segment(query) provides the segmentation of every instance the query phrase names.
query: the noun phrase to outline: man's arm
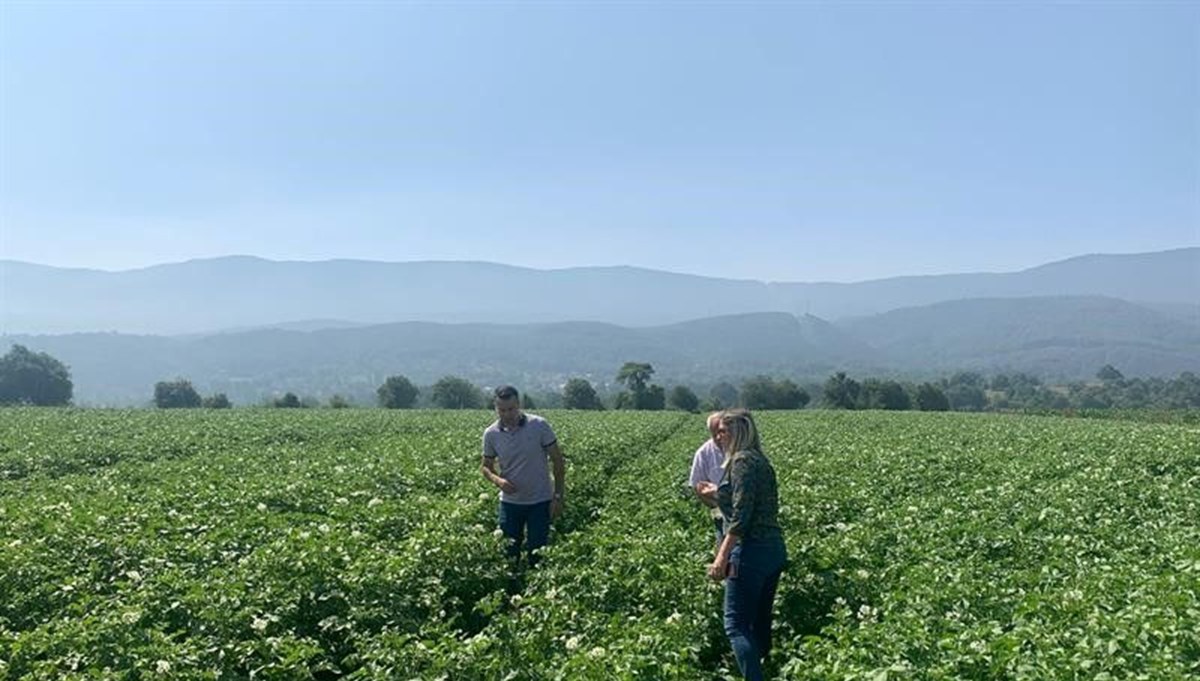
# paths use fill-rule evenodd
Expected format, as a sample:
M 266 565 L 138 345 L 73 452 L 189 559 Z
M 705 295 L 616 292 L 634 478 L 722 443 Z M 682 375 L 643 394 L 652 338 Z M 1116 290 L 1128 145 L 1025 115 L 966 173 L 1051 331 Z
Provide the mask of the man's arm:
M 699 481 L 694 488 L 695 492 L 699 500 L 706 506 L 712 508 L 717 507 L 717 497 L 716 499 L 717 486 L 711 482 L 705 481 Z
M 689 480 L 697 497 L 705 507 L 713 508 L 717 507 L 716 484 L 707 480 L 706 458 L 711 455 L 708 450 L 713 441 L 709 440 L 695 451 L 689 476 Z
M 561 513 L 565 499 L 565 462 L 557 441 L 544 448 L 551 461 L 554 481 L 554 495 L 551 506 L 552 517 L 556 517 Z
M 505 492 L 511 494 L 516 492 L 516 487 L 506 479 L 499 475 L 496 469 L 496 461 L 495 457 L 489 457 L 485 455 L 482 458 L 480 469 L 482 474 L 487 480 L 500 489 Z

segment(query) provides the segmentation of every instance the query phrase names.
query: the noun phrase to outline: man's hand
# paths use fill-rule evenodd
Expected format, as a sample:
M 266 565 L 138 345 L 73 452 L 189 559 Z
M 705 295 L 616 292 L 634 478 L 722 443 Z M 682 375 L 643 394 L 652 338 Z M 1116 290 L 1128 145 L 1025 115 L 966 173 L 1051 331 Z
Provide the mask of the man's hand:
M 507 494 L 512 494 L 517 491 L 517 487 L 505 478 L 500 476 L 496 468 L 496 462 L 495 457 L 489 457 L 485 455 L 482 457 L 480 471 L 486 479 Z
M 695 491 L 697 496 L 704 505 L 711 507 L 717 507 L 717 497 L 716 499 L 717 486 L 711 482 L 701 481 L 695 487 Z
M 561 514 L 564 502 L 565 482 L 565 460 L 556 441 L 544 449 L 551 463 L 554 482 L 553 495 L 551 503 L 551 518 L 556 518 Z

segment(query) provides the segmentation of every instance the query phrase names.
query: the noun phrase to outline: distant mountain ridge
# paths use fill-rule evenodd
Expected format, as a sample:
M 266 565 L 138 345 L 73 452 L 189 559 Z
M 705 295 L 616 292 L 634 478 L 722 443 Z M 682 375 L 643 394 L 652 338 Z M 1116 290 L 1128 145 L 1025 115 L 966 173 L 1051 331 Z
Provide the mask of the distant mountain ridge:
M 1112 298 L 1063 296 L 1059 297 L 978 299 L 943 302 L 921 307 L 902 309 L 841 324 L 841 328 L 852 336 L 869 341 L 891 367 L 921 368 L 928 372 L 951 371 L 967 367 L 984 372 L 1022 371 L 1040 376 L 1089 378 L 1104 364 L 1112 364 L 1133 375 L 1167 376 L 1200 369 L 1200 327 L 1145 307 Z
M 902 277 L 849 284 L 764 282 L 713 278 L 626 267 L 537 270 L 496 264 L 462 262 L 384 263 L 364 261 L 275 262 L 249 257 L 218 258 L 118 272 L 55 268 L 0 260 L 0 344 L 20 343 L 58 357 L 72 368 L 79 403 L 146 404 L 156 381 L 185 375 L 205 392 L 223 391 L 241 405 L 285 390 L 318 397 L 339 393 L 367 402 L 384 377 L 400 372 L 425 385 L 446 374 L 459 374 L 484 386 L 504 382 L 551 391 L 574 375 L 605 385 L 624 361 L 652 362 L 660 382 L 702 385 L 761 373 L 815 381 L 841 369 L 859 375 L 936 376 L 959 370 L 1023 371 L 1051 378 L 1086 379 L 1107 363 L 1132 376 L 1200 372 L 1200 247 L 1146 254 L 1080 257 L 1012 273 Z
M 72 368 L 78 401 L 85 404 L 133 405 L 148 403 L 156 381 L 182 376 L 192 379 L 203 393 L 226 392 L 235 403 L 248 404 L 287 390 L 323 399 L 337 392 L 367 403 L 386 375 L 401 373 L 426 386 L 445 374 L 461 375 L 483 386 L 509 382 L 531 389 L 556 390 L 570 377 L 584 377 L 600 385 L 612 383 L 617 369 L 626 361 L 650 361 L 661 384 L 709 385 L 722 379 L 736 383 L 755 373 L 819 381 L 838 369 L 860 376 L 935 377 L 959 370 L 1020 371 L 1061 379 L 1090 379 L 1103 364 L 1114 364 L 1128 376 L 1173 376 L 1184 371 L 1200 372 L 1200 326 L 1136 304 L 1107 297 L 1059 297 L 952 301 L 833 323 L 815 317 L 773 312 L 722 316 L 654 327 L 625 327 L 599 322 L 515 324 L 405 322 L 304 331 L 268 328 L 206 335 L 168 337 L 106 333 L 2 336 L 0 344 L 20 343 L 58 357 Z
M 190 334 L 326 319 L 345 324 L 379 324 L 404 321 L 513 324 L 588 321 L 630 326 L 655 326 L 736 313 L 778 312 L 837 320 L 959 299 L 1052 296 L 1099 296 L 1166 306 L 1186 306 L 1200 303 L 1200 248 L 1192 247 L 1146 254 L 1082 256 L 1017 272 L 900 277 L 855 283 L 784 283 L 714 278 L 629 267 L 595 267 L 541 270 L 478 262 L 427 262 L 389 263 L 366 261 L 279 262 L 244 256 L 197 260 L 118 272 L 59 268 L 0 259 L 0 333 L 14 334 L 110 331 L 151 334 Z

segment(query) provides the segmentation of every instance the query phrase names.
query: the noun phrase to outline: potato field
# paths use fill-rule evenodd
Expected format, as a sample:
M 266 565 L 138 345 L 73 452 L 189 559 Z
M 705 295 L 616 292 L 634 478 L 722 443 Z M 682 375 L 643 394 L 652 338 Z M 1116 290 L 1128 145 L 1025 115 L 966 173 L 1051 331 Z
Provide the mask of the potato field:
M 704 579 L 713 548 L 710 521 L 685 484 L 693 451 L 707 437 L 703 416 L 671 412 L 540 412 L 554 426 L 567 461 L 567 505 L 537 570 L 511 574 L 496 529 L 497 494 L 478 472 L 481 431 L 494 417 L 485 411 L 0 409 L 0 679 L 572 679 L 736 679 L 736 670 L 720 621 L 721 586 Z M 1180 679 L 1200 677 L 1200 428 L 1195 424 L 1004 415 L 808 411 L 758 413 L 765 449 L 779 476 L 781 515 L 791 559 L 780 585 L 771 676 L 780 679 Z

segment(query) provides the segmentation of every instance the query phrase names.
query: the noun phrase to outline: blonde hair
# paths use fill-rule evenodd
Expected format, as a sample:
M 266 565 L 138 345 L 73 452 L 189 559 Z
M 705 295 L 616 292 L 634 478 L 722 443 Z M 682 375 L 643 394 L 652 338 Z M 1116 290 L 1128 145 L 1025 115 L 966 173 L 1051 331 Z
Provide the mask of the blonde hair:
M 715 436 L 717 427 L 720 421 L 722 413 L 721 411 L 714 411 L 708 415 L 706 422 L 706 426 L 711 435 Z
M 761 442 L 756 426 L 749 410 L 740 408 L 726 410 L 720 413 L 720 422 L 727 431 L 729 440 L 724 452 L 722 467 L 726 467 L 734 454 L 741 451 L 751 450 L 761 452 Z

